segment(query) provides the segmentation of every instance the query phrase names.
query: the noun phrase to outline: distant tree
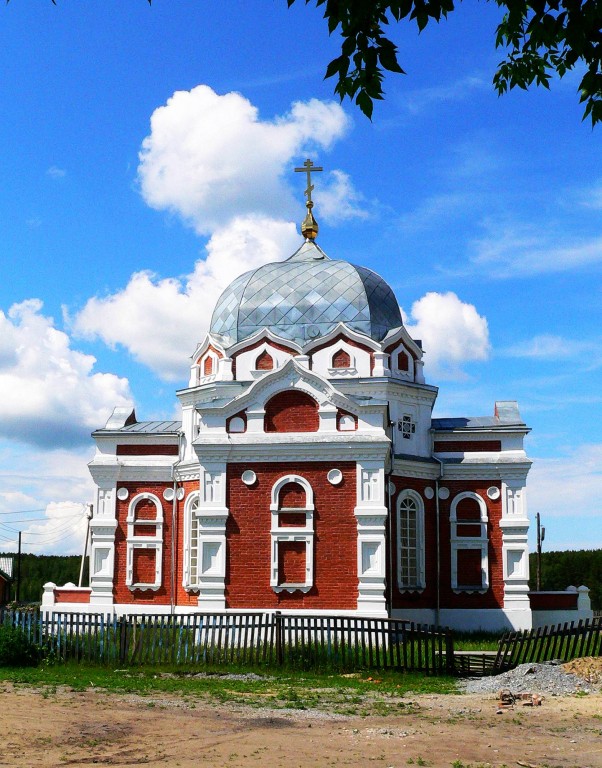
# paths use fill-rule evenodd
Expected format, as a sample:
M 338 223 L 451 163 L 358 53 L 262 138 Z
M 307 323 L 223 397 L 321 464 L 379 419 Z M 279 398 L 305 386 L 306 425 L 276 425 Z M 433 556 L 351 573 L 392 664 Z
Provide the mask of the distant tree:
M 584 585 L 590 588 L 590 596 L 593 610 L 602 610 L 602 549 L 598 550 L 559 551 L 543 552 L 542 557 L 542 590 L 564 590 L 568 585 L 579 586 Z M 533 576 L 531 588 L 535 589 L 535 556 L 533 553 L 530 557 L 530 569 Z
M 70 582 L 77 584 L 78 583 L 81 560 L 80 556 L 41 555 L 22 554 L 21 565 L 21 577 L 20 600 L 25 603 L 41 601 L 44 583 L 51 582 L 60 585 Z M 87 563 L 86 562 L 83 584 L 87 586 L 88 582 Z M 5 553 L 13 555 L 15 564 L 14 574 L 16 577 L 16 563 L 17 555 L 13 553 Z M 13 581 L 12 595 L 14 596 L 17 581 Z

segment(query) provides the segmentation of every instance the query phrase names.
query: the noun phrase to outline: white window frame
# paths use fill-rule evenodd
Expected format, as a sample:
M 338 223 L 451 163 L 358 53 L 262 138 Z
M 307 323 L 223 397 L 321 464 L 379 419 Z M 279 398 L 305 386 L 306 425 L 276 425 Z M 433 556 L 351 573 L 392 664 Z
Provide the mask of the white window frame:
M 426 587 L 425 568 L 425 537 L 424 514 L 424 504 L 420 494 L 413 490 L 407 488 L 399 494 L 397 500 L 397 580 L 399 592 L 414 592 L 421 591 Z M 404 583 L 402 576 L 403 543 L 402 538 L 402 503 L 407 500 L 411 500 L 416 506 L 415 537 L 414 547 L 416 562 L 416 578 L 415 583 Z
M 157 591 L 162 583 L 163 526 L 163 509 L 159 498 L 154 494 L 145 492 L 138 494 L 131 499 L 126 519 L 127 528 L 126 569 L 126 585 L 130 590 Z M 153 582 L 134 582 L 133 578 L 134 572 L 134 555 L 136 550 L 150 549 L 155 551 L 155 577 Z M 151 501 L 156 507 L 156 517 L 152 520 L 141 520 L 136 518 L 136 507 L 142 501 Z M 141 536 L 135 534 L 135 527 L 144 525 L 155 526 L 155 536 Z
M 488 516 L 486 503 L 480 495 L 474 492 L 462 492 L 455 496 L 450 506 L 451 552 L 451 582 L 452 590 L 456 593 L 486 593 L 489 588 L 489 574 L 488 551 L 489 544 L 488 531 Z M 476 550 L 480 550 L 481 558 L 481 585 L 458 585 L 458 551 L 463 550 Z M 457 505 L 464 499 L 472 499 L 478 503 L 480 515 L 479 520 L 457 520 Z M 480 536 L 459 536 L 458 531 L 458 525 L 471 525 L 480 526 Z
M 270 508 L 271 516 L 271 558 L 270 585 L 276 593 L 300 591 L 306 593 L 312 588 L 314 572 L 313 554 L 314 546 L 314 503 L 313 490 L 309 482 L 304 478 L 298 475 L 287 475 L 279 479 L 272 488 Z M 279 542 L 305 542 L 305 582 L 298 584 L 279 584 Z M 282 489 L 287 483 L 296 483 L 304 489 L 306 495 L 305 506 L 288 508 L 280 506 L 279 496 Z M 279 516 L 286 513 L 299 514 L 305 514 L 305 526 L 293 526 L 279 527 Z
M 405 345 L 401 344 L 390 353 L 390 367 L 394 377 L 406 379 L 413 381 L 415 377 L 415 363 L 413 355 L 410 352 Z M 398 356 L 400 352 L 404 352 L 408 358 L 408 371 L 403 371 L 398 368 Z
M 196 513 L 200 505 L 200 491 L 195 491 L 188 496 L 186 500 L 184 512 L 184 563 L 182 585 L 186 590 L 194 592 L 199 590 L 199 579 L 201 551 L 200 540 L 200 520 Z M 196 554 L 196 565 L 193 567 L 192 559 Z

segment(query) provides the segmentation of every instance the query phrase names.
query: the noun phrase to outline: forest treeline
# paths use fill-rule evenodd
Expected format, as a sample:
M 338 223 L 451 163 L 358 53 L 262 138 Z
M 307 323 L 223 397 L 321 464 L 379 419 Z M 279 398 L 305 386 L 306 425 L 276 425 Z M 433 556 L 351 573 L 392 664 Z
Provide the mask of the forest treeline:
M 541 586 L 543 590 L 563 590 L 570 585 L 579 586 L 583 584 L 590 588 L 590 596 L 594 610 L 602 610 L 602 549 L 598 550 L 587 550 L 546 552 L 542 554 L 542 581 Z M 22 602 L 40 602 L 43 583 L 50 582 L 60 585 L 70 582 L 78 583 L 81 560 L 80 556 L 67 556 L 22 554 L 20 598 Z M 530 554 L 531 589 L 535 589 L 536 567 L 536 554 Z M 87 585 L 88 581 L 87 566 L 86 562 L 83 584 Z M 17 571 L 17 558 L 14 554 L 14 576 Z M 13 598 L 15 584 L 13 584 Z
M 43 583 L 53 582 L 59 586 L 68 582 L 78 584 L 81 562 L 81 556 L 76 556 L 21 554 L 21 576 L 20 601 L 27 603 L 41 601 Z M 0 553 L 0 555 L 10 555 L 14 558 L 13 572 L 14 579 L 11 592 L 11 599 L 15 598 L 17 567 L 17 555 L 13 553 Z M 86 564 L 83 583 L 88 584 L 88 573 Z
M 554 590 L 563 590 L 571 585 L 577 587 L 583 585 L 589 587 L 593 610 L 602 610 L 602 549 L 596 550 L 575 550 L 542 552 L 541 569 L 541 589 L 545 591 Z M 530 583 L 531 589 L 535 589 L 536 579 L 536 554 L 532 553 L 530 557 Z

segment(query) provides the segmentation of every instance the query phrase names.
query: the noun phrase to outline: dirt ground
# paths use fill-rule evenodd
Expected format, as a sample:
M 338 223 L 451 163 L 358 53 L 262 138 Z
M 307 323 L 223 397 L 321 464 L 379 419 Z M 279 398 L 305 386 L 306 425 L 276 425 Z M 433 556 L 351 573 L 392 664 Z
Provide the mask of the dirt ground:
M 405 715 L 360 717 L 332 716 L 319 711 L 268 710 L 240 705 L 216 705 L 169 695 L 146 696 L 109 694 L 97 691 L 77 692 L 59 688 L 56 693 L 5 684 L 0 689 L 0 766 L 14 768 L 103 765 L 120 766 L 136 765 L 198 767 L 229 766 L 236 767 L 263 766 L 292 768 L 314 766 L 396 766 L 419 765 L 437 768 L 475 768 L 504 766 L 602 768 L 602 693 L 578 697 L 547 697 L 540 707 L 516 706 L 499 714 L 495 695 L 420 695 L 408 702 Z

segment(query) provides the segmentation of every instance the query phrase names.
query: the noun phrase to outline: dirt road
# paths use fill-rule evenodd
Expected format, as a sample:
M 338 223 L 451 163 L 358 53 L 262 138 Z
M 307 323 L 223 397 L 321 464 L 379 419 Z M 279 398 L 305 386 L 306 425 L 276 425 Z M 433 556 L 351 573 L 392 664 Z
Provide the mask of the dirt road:
M 306 768 L 310 766 L 394 766 L 421 765 L 436 768 L 469 768 L 516 766 L 602 768 L 602 695 L 545 699 L 541 708 L 516 707 L 497 715 L 495 696 L 420 696 L 408 702 L 402 714 L 384 717 L 331 716 L 320 711 L 268 710 L 238 705 L 226 706 L 169 695 L 149 696 L 106 694 L 98 691 L 76 692 L 60 689 L 55 693 L 5 684 L 0 694 L 0 766 L 14 768 L 103 765 L 120 766 L 242 767 L 264 765 L 276 768 Z

